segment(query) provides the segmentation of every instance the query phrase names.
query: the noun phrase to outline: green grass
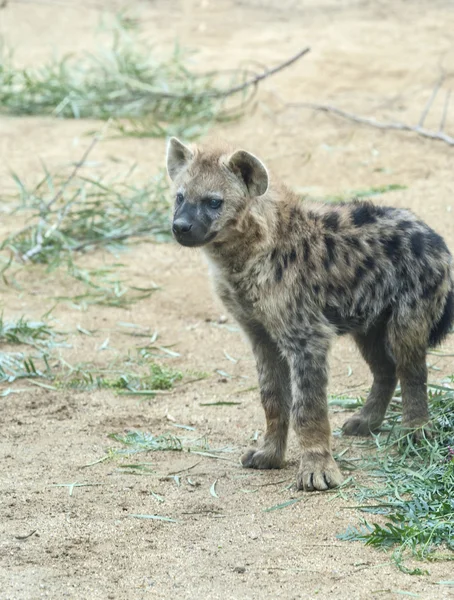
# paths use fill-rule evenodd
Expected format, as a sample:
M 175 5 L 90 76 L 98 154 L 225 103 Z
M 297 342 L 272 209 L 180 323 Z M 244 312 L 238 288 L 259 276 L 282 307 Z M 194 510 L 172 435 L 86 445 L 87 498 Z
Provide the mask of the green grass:
M 51 369 L 48 358 L 48 354 L 44 352 L 37 356 L 32 356 L 21 353 L 10 353 L 0 352 L 0 383 L 12 383 L 17 380 L 21 379 L 40 378 L 51 378 Z
M 57 386 L 61 388 L 89 391 L 96 389 L 112 389 L 123 395 L 155 396 L 159 392 L 171 390 L 175 383 L 183 380 L 183 373 L 170 367 L 166 367 L 155 362 L 147 365 L 147 370 L 144 374 L 136 365 L 134 371 L 122 361 L 118 368 L 98 368 L 88 365 L 84 365 L 74 370 L 67 376 L 60 377 L 57 382 Z
M 71 180 L 61 175 L 53 175 L 46 171 L 43 177 L 35 187 L 28 188 L 18 175 L 14 175 L 19 193 L 18 205 L 12 210 L 12 215 L 24 215 L 29 224 L 9 234 L 0 244 L 0 250 L 11 252 L 19 260 L 46 264 L 52 267 L 69 260 L 76 253 L 85 252 L 102 246 L 116 252 L 134 239 L 143 238 L 161 241 L 170 239 L 170 209 L 167 184 L 163 173 L 143 184 L 133 184 L 125 174 L 120 181 L 109 181 L 79 176 Z
M 76 168 L 70 176 L 50 173 L 46 170 L 37 185 L 29 187 L 15 174 L 18 195 L 4 204 L 11 213 L 4 218 L 25 220 L 26 225 L 21 227 L 11 227 L 10 232 L 0 243 L 0 255 L 5 265 L 1 271 L 4 283 L 19 286 L 14 275 L 26 264 L 35 263 L 44 265 L 49 272 L 61 266 L 65 273 L 79 282 L 75 293 L 71 296 L 60 296 L 56 300 L 67 300 L 84 309 L 93 304 L 99 304 L 123 308 L 147 297 L 159 288 L 154 284 L 146 287 L 129 285 L 121 276 L 121 264 L 116 261 L 99 269 L 87 269 L 79 264 L 82 256 L 102 247 L 115 256 L 127 247 L 140 241 L 159 242 L 170 240 L 170 207 L 166 180 L 162 173 L 142 183 L 132 181 L 132 170 L 119 174 L 116 179 L 88 178 L 78 175 Z
M 369 516 L 361 520 L 360 526 L 350 526 L 339 538 L 347 540 L 360 540 L 373 547 L 392 551 L 392 558 L 402 571 L 412 574 L 424 574 L 426 568 L 408 568 L 405 563 L 408 557 L 431 561 L 439 559 L 454 560 L 454 391 L 445 386 L 432 386 L 430 398 L 434 435 L 432 439 L 425 439 L 419 444 L 415 444 L 410 436 L 399 433 L 398 416 L 392 412 L 385 431 L 374 438 L 375 451 L 366 458 L 354 464 L 346 462 L 348 467 L 364 471 L 370 477 L 366 483 L 357 481 L 354 485 L 354 495 L 359 504 L 358 508 Z M 373 522 L 374 513 L 382 516 L 380 522 Z
M 110 434 L 108 438 L 120 443 L 123 447 L 114 451 L 118 454 L 135 454 L 144 452 L 167 451 L 182 451 L 190 449 L 193 442 L 185 439 L 180 438 L 171 434 L 160 435 L 156 436 L 148 432 L 132 431 L 123 435 L 114 433 Z M 201 443 L 199 439 L 196 444 L 197 449 L 206 449 L 207 445 L 204 439 Z
M 34 349 L 33 353 L 17 352 L 8 352 L 0 351 L 0 382 L 11 383 L 19 379 L 43 377 L 48 379 L 52 377 L 52 370 L 50 366 L 50 359 L 52 350 L 67 346 L 60 334 L 49 325 L 40 321 L 31 321 L 23 317 L 16 320 L 8 321 L 1 314 L 0 319 L 0 344 L 28 346 Z
M 15 67 L 13 53 L 3 45 L 0 49 L 0 112 L 13 115 L 48 115 L 64 118 L 114 119 L 118 133 L 126 135 L 160 137 L 171 135 L 181 135 L 187 139 L 202 135 L 214 121 L 227 118 L 238 112 L 225 109 L 223 89 L 216 84 L 220 73 L 197 73 L 189 67 L 190 52 L 176 45 L 172 54 L 163 58 L 141 35 L 136 21 L 131 27 L 132 20 L 118 18 L 111 34 L 112 40 L 109 45 L 99 48 L 95 53 L 71 54 L 53 59 L 38 67 Z M 229 74 L 229 79 L 238 82 L 245 74 L 241 70 Z M 239 94 L 239 111 L 245 98 L 244 94 Z
M 190 453 L 216 459 L 227 460 L 236 464 L 235 460 L 222 456 L 225 453 L 231 453 L 234 449 L 229 447 L 215 448 L 210 447 L 208 440 L 205 436 L 195 438 L 183 437 L 178 437 L 170 433 L 155 435 L 151 433 L 134 430 L 123 434 L 115 433 L 109 434 L 109 438 L 120 444 L 120 447 L 117 446 L 108 448 L 105 456 L 91 464 L 97 464 L 111 458 L 133 455 L 141 453 L 172 451 Z M 122 466 L 133 472 L 141 471 L 143 466 L 127 464 Z M 177 473 L 173 473 L 171 477 L 178 477 Z M 150 471 L 148 464 L 144 469 Z
M 40 321 L 33 321 L 27 320 L 24 316 L 15 321 L 6 321 L 2 315 L 0 315 L 0 342 L 12 344 L 23 344 L 35 347 L 52 346 L 56 345 L 55 338 L 57 334 L 48 324 Z

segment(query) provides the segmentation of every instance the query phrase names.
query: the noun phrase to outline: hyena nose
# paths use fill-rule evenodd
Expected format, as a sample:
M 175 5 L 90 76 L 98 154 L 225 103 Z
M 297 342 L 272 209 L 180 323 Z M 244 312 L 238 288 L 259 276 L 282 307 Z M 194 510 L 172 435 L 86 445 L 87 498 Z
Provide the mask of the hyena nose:
M 183 234 L 188 233 L 191 229 L 193 224 L 183 219 L 178 219 L 173 222 L 172 230 L 173 229 L 174 234 Z

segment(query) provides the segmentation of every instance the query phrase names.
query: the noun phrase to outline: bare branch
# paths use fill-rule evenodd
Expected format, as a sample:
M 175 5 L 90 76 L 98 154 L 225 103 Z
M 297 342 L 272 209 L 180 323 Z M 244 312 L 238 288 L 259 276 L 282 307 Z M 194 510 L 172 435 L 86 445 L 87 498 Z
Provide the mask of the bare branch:
M 439 131 L 442 132 L 444 129 L 446 121 L 449 105 L 451 93 L 451 90 L 448 90 L 445 97 L 445 101 L 444 104 L 442 117 L 440 123 Z
M 41 208 L 41 219 L 40 223 L 44 226 L 46 223 L 45 216 L 49 213 L 51 208 L 63 195 L 65 191 L 77 174 L 80 169 L 85 163 L 89 155 L 96 145 L 102 138 L 111 123 L 110 118 L 99 133 L 94 136 L 90 144 L 85 151 L 81 159 L 75 165 L 73 170 L 68 177 L 63 183 L 60 188 L 51 200 Z M 44 240 L 54 231 L 58 228 L 69 207 L 74 200 L 73 200 L 64 207 L 63 212 L 55 224 L 43 235 L 41 230 L 38 230 L 37 239 L 37 244 L 21 256 L 21 260 L 25 262 L 29 260 L 43 249 Z
M 95 135 L 92 140 L 90 144 L 87 148 L 82 157 L 75 165 L 73 170 L 67 179 L 62 185 L 59 190 L 54 197 L 45 207 L 45 211 L 48 212 L 53 204 L 60 199 L 68 186 L 72 181 L 81 167 L 84 165 L 89 155 L 96 145 L 102 139 L 110 125 L 112 121 L 110 118 L 105 124 L 100 132 Z
M 430 109 L 445 79 L 445 75 L 443 73 L 435 85 L 431 95 L 425 107 L 422 112 L 418 126 L 423 127 L 425 120 Z
M 306 103 L 292 103 L 286 104 L 286 107 L 295 108 L 306 108 L 322 112 L 330 113 L 351 121 L 379 129 L 384 130 L 395 130 L 411 132 L 426 138 L 441 141 L 451 146 L 454 146 L 454 138 L 440 130 L 437 132 L 426 129 L 418 125 L 413 126 L 398 122 L 380 122 L 373 118 L 359 116 L 330 105 L 313 103 Z
M 226 97 L 242 91 L 248 87 L 257 85 L 261 81 L 271 76 L 293 64 L 305 55 L 310 52 L 310 48 L 306 47 L 295 55 L 284 62 L 271 69 L 268 69 L 248 80 L 240 84 L 218 94 L 222 97 Z
M 147 84 L 125 76 L 123 77 L 123 81 L 132 88 L 134 88 L 157 98 L 177 100 L 187 100 L 195 98 L 225 98 L 235 94 L 253 86 L 255 87 L 261 81 L 272 76 L 293 64 L 309 52 L 311 48 L 307 47 L 274 68 L 268 69 L 257 75 L 251 77 L 242 83 L 226 89 L 227 90 L 219 90 L 197 93 L 176 94 L 165 92 L 156 91 L 154 88 Z

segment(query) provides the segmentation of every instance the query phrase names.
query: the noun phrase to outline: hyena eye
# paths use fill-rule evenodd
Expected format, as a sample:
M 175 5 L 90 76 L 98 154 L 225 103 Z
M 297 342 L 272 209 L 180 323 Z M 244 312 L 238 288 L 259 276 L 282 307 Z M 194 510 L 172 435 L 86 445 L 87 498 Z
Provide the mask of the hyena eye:
M 177 205 L 181 205 L 183 203 L 184 199 L 184 197 L 182 193 L 177 193 L 176 198 L 176 203 Z
M 223 202 L 221 199 L 211 198 L 208 202 L 208 206 L 212 209 L 219 209 Z

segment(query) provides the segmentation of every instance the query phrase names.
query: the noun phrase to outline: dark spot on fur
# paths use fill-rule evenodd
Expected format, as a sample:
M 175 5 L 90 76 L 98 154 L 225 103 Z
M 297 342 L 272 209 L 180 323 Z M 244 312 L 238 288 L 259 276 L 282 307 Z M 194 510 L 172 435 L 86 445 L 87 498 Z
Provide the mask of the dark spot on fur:
M 347 236 L 343 239 L 345 239 L 346 243 L 354 248 L 359 249 L 361 249 L 361 245 L 360 242 L 357 237 L 351 236 Z
M 290 215 L 290 221 L 292 221 L 296 220 L 296 219 L 300 213 L 299 209 L 295 206 L 291 208 Z
M 350 260 L 350 256 L 348 252 L 346 250 L 344 253 L 344 259 L 346 266 L 350 266 L 351 262 Z
M 276 258 L 277 254 L 277 250 L 275 247 L 271 253 L 270 257 L 271 261 L 274 261 Z
M 413 228 L 414 224 L 412 221 L 408 220 L 403 220 L 398 223 L 398 228 L 402 230 L 403 231 L 405 231 Z
M 390 238 L 384 239 L 382 241 L 386 255 L 391 260 L 396 258 L 401 248 L 401 237 L 397 234 L 393 234 Z
M 308 211 L 308 213 L 307 213 L 309 218 L 316 222 L 318 222 L 320 218 L 320 215 L 312 211 Z
M 312 291 L 314 295 L 318 295 L 320 292 L 320 286 L 316 284 L 312 286 Z
M 422 284 L 422 298 L 427 299 L 432 298 L 437 290 L 441 284 L 443 279 L 443 274 L 430 272 L 426 274 L 426 278 L 424 275 L 420 276 L 420 281 Z
M 283 274 L 283 270 L 281 265 L 279 263 L 276 267 L 275 274 L 275 280 L 276 282 L 280 282 L 282 280 Z
M 355 206 L 352 211 L 352 219 L 355 226 L 358 227 L 376 222 L 377 218 L 377 210 L 375 206 L 369 203 L 362 203 Z
M 326 247 L 327 255 L 324 261 L 325 268 L 329 269 L 329 268 L 335 259 L 335 240 L 331 236 L 325 235 L 324 238 L 325 245 Z
M 297 344 L 299 349 L 303 351 L 306 348 L 307 344 L 307 340 L 305 337 L 301 337 L 299 334 L 299 332 L 296 332 L 295 335 L 295 340 Z
M 410 303 L 410 307 L 413 311 L 415 309 L 417 305 L 417 301 L 416 298 L 413 298 Z
M 297 257 L 296 250 L 293 248 L 290 253 L 289 256 L 290 263 L 294 263 L 295 262 Z
M 415 257 L 419 258 L 423 255 L 425 247 L 425 237 L 421 231 L 416 231 L 410 235 L 410 243 L 412 251 Z
M 366 274 L 366 270 L 361 266 L 357 266 L 355 270 L 353 285 L 355 287 L 360 284 L 362 280 Z
M 446 245 L 442 237 L 431 229 L 430 228 L 426 236 L 426 239 L 431 249 L 437 251 L 438 253 L 443 252 L 447 252 L 448 250 Z
M 326 228 L 332 230 L 333 232 L 337 232 L 339 228 L 339 221 L 340 221 L 338 213 L 334 212 L 330 212 L 325 214 L 324 214 L 322 218 L 324 224 Z
M 306 239 L 303 241 L 304 255 L 304 260 L 307 262 L 309 260 L 310 254 L 310 247 L 309 243 Z
M 385 278 L 383 272 L 379 271 L 375 276 L 375 277 L 374 281 L 377 286 L 381 286 L 384 284 Z
M 454 290 L 451 290 L 447 295 L 442 315 L 438 322 L 433 327 L 430 332 L 429 341 L 430 346 L 439 345 L 449 332 L 454 321 Z
M 366 257 L 363 264 L 367 271 L 368 269 L 369 271 L 374 269 L 376 264 L 375 259 L 371 256 L 367 256 L 369 257 Z

